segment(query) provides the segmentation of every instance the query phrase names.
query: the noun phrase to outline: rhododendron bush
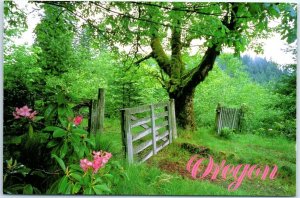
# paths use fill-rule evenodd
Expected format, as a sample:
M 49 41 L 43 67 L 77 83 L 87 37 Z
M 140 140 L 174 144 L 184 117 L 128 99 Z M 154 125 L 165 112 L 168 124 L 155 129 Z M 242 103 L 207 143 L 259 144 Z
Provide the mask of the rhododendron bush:
M 82 123 L 85 118 L 81 115 L 75 115 L 70 107 L 69 102 L 63 96 L 59 96 L 57 101 L 49 105 L 47 109 L 36 111 L 28 105 L 20 107 L 15 107 L 12 113 L 13 118 L 11 127 L 20 132 L 20 135 L 12 136 L 7 140 L 5 140 L 7 149 L 13 151 L 9 156 L 5 156 L 4 171 L 4 192 L 8 194 L 111 194 L 111 187 L 117 178 L 122 175 L 122 168 L 113 158 L 111 152 L 102 150 L 95 142 L 95 136 L 86 131 Z

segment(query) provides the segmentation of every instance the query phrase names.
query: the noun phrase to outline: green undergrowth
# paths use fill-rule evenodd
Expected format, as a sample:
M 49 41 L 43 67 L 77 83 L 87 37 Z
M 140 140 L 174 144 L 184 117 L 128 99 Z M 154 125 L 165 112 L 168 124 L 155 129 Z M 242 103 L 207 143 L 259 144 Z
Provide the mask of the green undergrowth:
M 185 131 L 179 130 L 177 139 L 143 164 L 128 165 L 123 159 L 124 155 L 122 149 L 120 122 L 117 120 L 107 120 L 105 127 L 105 132 L 100 137 L 99 143 L 113 153 L 116 158 L 124 165 L 127 179 L 122 180 L 113 188 L 113 194 L 118 195 L 228 195 L 259 196 L 295 196 L 296 186 L 296 161 L 295 142 L 281 137 L 269 138 L 251 134 L 231 134 L 228 140 L 216 135 L 213 129 L 207 128 L 200 128 L 195 132 Z M 273 180 L 267 179 L 265 180 L 245 178 L 239 188 L 233 192 L 227 191 L 228 185 L 233 181 L 227 180 L 216 180 L 212 181 L 208 179 L 200 180 L 194 180 L 189 177 L 189 173 L 185 170 L 186 164 L 190 157 L 195 154 L 181 147 L 182 143 L 186 143 L 202 147 L 208 148 L 207 155 L 202 155 L 205 157 L 212 156 L 216 164 L 226 159 L 226 164 L 238 165 L 239 164 L 256 164 L 262 166 L 268 165 L 272 168 L 275 163 L 278 167 L 278 176 Z
M 180 175 L 166 173 L 162 171 L 154 166 L 149 167 L 147 164 L 141 164 L 139 165 L 131 165 L 126 167 L 128 179 L 122 180 L 119 185 L 115 187 L 114 192 L 117 195 L 242 195 L 242 191 L 233 192 L 233 193 L 228 192 L 226 188 L 206 181 L 196 181 L 184 179 L 179 176 Z

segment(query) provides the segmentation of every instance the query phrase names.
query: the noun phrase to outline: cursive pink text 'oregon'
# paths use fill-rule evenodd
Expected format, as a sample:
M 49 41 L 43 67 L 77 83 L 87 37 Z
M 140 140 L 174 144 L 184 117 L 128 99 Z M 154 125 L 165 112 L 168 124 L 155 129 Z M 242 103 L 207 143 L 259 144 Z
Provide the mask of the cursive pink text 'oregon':
M 228 191 L 234 191 L 238 189 L 247 176 L 251 180 L 254 173 L 254 177 L 260 177 L 261 180 L 265 180 L 269 174 L 270 181 L 271 180 L 275 179 L 278 168 L 276 164 L 270 173 L 270 167 L 266 165 L 263 170 L 256 165 L 244 164 L 240 164 L 236 166 L 232 165 L 226 165 L 226 160 L 223 160 L 220 165 L 215 163 L 214 162 L 212 156 L 209 157 L 209 161 L 207 165 L 205 170 L 201 170 L 200 164 L 204 162 L 205 158 L 201 158 L 197 160 L 198 155 L 193 155 L 187 163 L 186 167 L 187 171 L 191 173 L 191 176 L 195 179 L 203 179 L 207 177 L 211 176 L 210 180 L 215 180 L 219 174 L 224 180 L 229 175 L 233 175 L 234 181 L 228 185 Z M 193 164 L 194 160 L 196 162 Z

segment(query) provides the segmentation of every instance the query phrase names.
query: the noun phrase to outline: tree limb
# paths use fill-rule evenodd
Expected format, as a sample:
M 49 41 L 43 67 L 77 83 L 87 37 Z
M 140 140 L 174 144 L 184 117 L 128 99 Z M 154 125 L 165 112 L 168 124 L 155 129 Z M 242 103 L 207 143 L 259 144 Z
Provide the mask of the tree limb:
M 205 53 L 204 57 L 202 59 L 201 63 L 187 74 L 184 76 L 183 83 L 183 87 L 182 92 L 184 92 L 188 90 L 189 89 L 194 89 L 200 82 L 204 81 L 204 80 L 208 74 L 208 73 L 213 67 L 216 57 L 220 54 L 220 50 L 217 50 L 217 46 L 221 44 L 214 44 L 213 46 L 208 48 Z M 236 23 L 237 21 L 236 14 L 238 10 L 238 6 L 236 4 L 232 4 L 232 9 L 228 11 L 224 18 L 222 22 L 230 31 L 234 31 L 236 28 Z
M 188 9 L 187 7 L 173 7 L 173 8 L 165 6 L 154 4 L 153 4 L 150 2 L 135 2 L 133 3 L 143 5 L 156 7 L 168 10 L 177 11 L 185 12 L 189 13 L 193 13 L 205 15 L 214 16 L 222 16 L 222 13 L 212 14 L 214 13 L 201 12 L 198 8 L 198 11 L 196 8 L 192 9 Z
M 149 58 L 153 57 L 153 53 L 151 51 L 151 53 L 141 59 L 140 59 L 134 63 L 134 64 L 138 65 L 145 60 L 149 59 Z
M 171 65 L 169 57 L 168 57 L 164 51 L 160 41 L 158 37 L 154 36 L 152 36 L 151 41 L 151 45 L 153 56 L 153 57 L 156 61 L 161 69 L 169 76 L 171 75 Z
M 171 30 L 172 30 L 171 39 L 171 63 L 172 71 L 170 76 L 172 81 L 174 81 L 174 79 L 180 79 L 182 74 L 183 74 L 185 68 L 182 60 L 182 56 L 181 52 L 182 48 L 181 36 L 182 32 L 180 28 L 172 27 Z M 180 26 L 181 25 L 181 21 L 178 19 L 177 18 L 176 25 L 176 26 Z
M 213 67 L 213 65 L 217 56 L 221 53 L 219 52 L 221 51 L 217 50 L 217 46 L 215 43 L 213 46 L 208 48 L 205 53 L 204 57 L 203 57 L 201 62 L 197 67 L 193 69 L 187 74 L 183 80 L 183 87 L 180 94 L 181 94 L 187 91 L 194 89 L 200 82 L 204 81 L 204 80 L 208 74 L 208 73 Z
M 90 3 L 96 6 L 97 6 L 102 9 L 109 13 L 131 19 L 137 21 L 141 21 L 152 24 L 159 25 L 165 27 L 171 28 L 172 26 L 170 24 L 166 23 L 159 22 L 157 21 L 151 20 L 151 16 L 150 18 L 137 17 L 130 14 L 127 14 L 116 11 L 105 7 L 99 4 L 101 2 L 95 2 L 91 1 Z M 188 28 L 177 26 L 174 27 L 178 28 L 182 30 L 189 31 L 196 33 L 197 33 L 197 31 L 193 31 Z M 208 34 L 207 34 L 207 36 L 213 36 Z

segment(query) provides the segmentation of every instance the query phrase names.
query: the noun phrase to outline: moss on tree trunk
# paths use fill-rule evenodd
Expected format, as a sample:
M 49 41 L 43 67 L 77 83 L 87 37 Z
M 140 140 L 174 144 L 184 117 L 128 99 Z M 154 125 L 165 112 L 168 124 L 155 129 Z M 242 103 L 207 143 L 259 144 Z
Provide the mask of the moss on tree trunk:
M 170 97 L 175 99 L 175 103 L 176 119 L 178 126 L 184 129 L 191 130 L 195 130 L 196 128 L 195 116 L 194 111 L 194 96 L 195 90 L 193 89 L 192 91 L 182 94 L 179 96 L 170 96 Z

